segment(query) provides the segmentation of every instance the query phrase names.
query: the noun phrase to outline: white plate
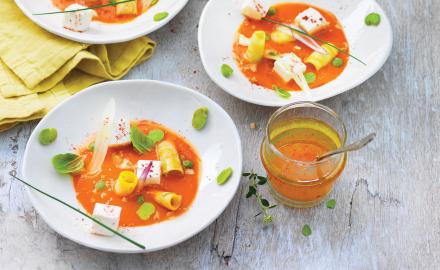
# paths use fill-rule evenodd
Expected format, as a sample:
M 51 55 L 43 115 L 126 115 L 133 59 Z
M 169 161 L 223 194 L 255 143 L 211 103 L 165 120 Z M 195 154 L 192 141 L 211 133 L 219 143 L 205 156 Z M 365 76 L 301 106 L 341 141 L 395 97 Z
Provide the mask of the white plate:
M 198 92 L 179 86 L 163 82 L 138 80 L 101 83 L 77 94 L 55 108 L 39 123 L 30 137 L 25 151 L 22 174 L 25 179 L 44 191 L 80 208 L 70 177 L 58 175 L 51 166 L 51 158 L 56 154 L 72 151 L 71 147 L 84 142 L 86 136 L 96 131 L 101 119 L 104 106 L 112 96 L 116 101 L 116 119 L 149 119 L 163 124 L 186 137 L 196 148 L 202 160 L 202 171 L 197 195 L 190 209 L 185 213 L 177 218 L 149 226 L 122 229 L 125 235 L 145 245 L 147 250 L 142 250 L 118 237 L 106 237 L 90 234 L 87 229 L 88 222 L 83 220 L 82 216 L 60 204 L 31 190 L 28 193 L 32 204 L 49 226 L 62 235 L 85 246 L 105 251 L 124 253 L 148 252 L 173 246 L 189 238 L 204 229 L 220 215 L 232 199 L 239 185 L 242 168 L 242 155 L 240 139 L 235 125 L 227 113 L 217 104 Z M 201 106 L 209 107 L 209 117 L 206 127 L 201 131 L 194 130 L 191 125 L 192 113 Z M 41 129 L 55 127 L 58 131 L 58 138 L 52 145 L 42 146 L 38 141 L 38 135 Z M 230 165 L 234 172 L 230 180 L 221 187 L 215 182 L 219 172 Z
M 392 47 L 392 30 L 388 18 L 380 6 L 373 0 L 314 0 L 302 1 L 325 9 L 336 15 L 343 25 L 349 44 L 351 53 L 367 63 L 367 67 L 351 59 L 343 73 L 337 79 L 318 88 L 313 89 L 311 97 L 307 97 L 304 92 L 292 92 L 291 99 L 284 99 L 277 96 L 274 91 L 252 84 L 248 80 L 241 72 L 234 60 L 232 53 L 232 45 L 236 31 L 243 20 L 237 0 L 210 0 L 206 5 L 200 19 L 198 37 L 200 53 L 205 70 L 214 82 L 228 93 L 238 98 L 251 103 L 268 106 L 282 106 L 292 102 L 308 100 L 313 101 L 319 101 L 339 94 L 357 86 L 372 76 L 382 67 L 389 55 Z M 364 22 L 364 18 L 371 12 L 378 12 L 381 16 L 381 24 L 377 27 L 367 27 Z M 227 79 L 223 77 L 220 71 L 220 66 L 224 63 L 229 64 L 234 70 L 233 76 Z M 283 0 L 267 0 L 271 5 L 283 2 L 296 2 Z
M 42 15 L 36 16 L 31 14 L 47 12 L 60 11 L 53 6 L 51 0 L 15 0 L 16 4 L 28 18 L 41 27 L 52 33 L 70 40 L 91 44 L 105 44 L 125 42 L 148 34 L 160 28 L 169 22 L 173 17 L 177 15 L 189 0 L 161 0 L 153 7 L 132 21 L 120 24 L 110 24 L 93 21 L 89 30 L 83 33 L 73 32 L 62 27 L 63 14 Z M 165 11 L 169 13 L 168 17 L 158 22 L 154 22 L 153 18 L 156 13 Z

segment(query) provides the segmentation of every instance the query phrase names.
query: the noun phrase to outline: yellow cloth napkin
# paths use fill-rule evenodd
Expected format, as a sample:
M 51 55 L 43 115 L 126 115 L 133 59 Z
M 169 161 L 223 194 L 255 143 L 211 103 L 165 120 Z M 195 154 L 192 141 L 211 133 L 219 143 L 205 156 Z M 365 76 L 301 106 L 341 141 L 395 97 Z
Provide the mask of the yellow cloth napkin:
M 106 45 L 88 45 L 67 40 L 49 33 L 32 22 L 18 9 L 13 0 L 0 0 L 0 132 L 10 128 L 20 122 L 41 118 L 52 108 L 60 102 L 77 92 L 93 84 L 106 80 L 116 80 L 121 78 L 134 66 L 146 60 L 153 54 L 156 43 L 147 37 L 143 37 L 125 43 Z

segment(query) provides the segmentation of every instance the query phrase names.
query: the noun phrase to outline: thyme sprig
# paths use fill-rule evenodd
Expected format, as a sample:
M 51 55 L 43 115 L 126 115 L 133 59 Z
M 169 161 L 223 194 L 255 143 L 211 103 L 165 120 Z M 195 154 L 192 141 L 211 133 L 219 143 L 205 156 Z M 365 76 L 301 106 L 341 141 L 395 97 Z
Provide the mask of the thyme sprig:
M 334 48 L 339 51 L 339 52 L 349 56 L 366 66 L 367 64 L 358 58 L 349 53 L 345 50 L 343 50 L 332 44 L 313 35 L 311 35 L 305 32 L 292 27 L 284 23 L 274 20 L 267 18 L 262 18 L 262 20 L 272 23 L 280 25 L 285 27 L 300 34 L 307 36 L 317 41 L 328 45 Z
M 73 10 L 68 10 L 52 12 L 40 13 L 31 14 L 34 15 L 47 15 L 64 13 L 75 12 L 93 9 L 97 9 L 109 6 L 114 6 L 125 3 L 130 2 L 137 1 L 135 0 L 126 0 L 118 2 L 117 2 L 114 0 L 109 0 L 111 1 L 107 4 L 92 6 L 90 7 Z
M 261 211 L 257 214 L 254 216 L 256 217 L 262 214 L 263 214 L 263 222 L 264 224 L 268 224 L 272 222 L 273 221 L 273 217 L 269 213 L 269 209 L 271 209 L 277 207 L 277 205 L 270 205 L 269 201 L 263 197 L 259 191 L 258 192 L 258 187 L 266 184 L 267 182 L 267 177 L 261 176 L 253 172 L 248 172 L 250 173 L 243 173 L 243 177 L 248 177 L 249 183 L 248 191 L 246 195 L 246 198 L 250 198 L 253 196 L 255 196 L 258 203 L 260 207 Z

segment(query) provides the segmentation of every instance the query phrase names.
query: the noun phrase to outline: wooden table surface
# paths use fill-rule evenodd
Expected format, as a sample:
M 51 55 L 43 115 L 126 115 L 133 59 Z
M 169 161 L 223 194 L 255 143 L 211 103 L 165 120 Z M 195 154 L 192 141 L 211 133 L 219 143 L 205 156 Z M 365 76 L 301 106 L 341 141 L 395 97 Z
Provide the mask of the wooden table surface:
M 213 224 L 193 238 L 177 246 L 162 251 L 139 255 L 123 255 L 100 252 L 79 245 L 57 234 L 36 214 L 21 184 L 12 181 L 8 172 L 19 171 L 26 142 L 36 123 L 23 124 L 0 135 L 0 269 L 187 269 L 191 268 L 276 269 L 438 269 L 440 261 L 440 185 L 438 174 L 440 167 L 440 144 L 438 140 L 440 129 L 439 61 L 440 51 L 440 0 L 409 0 L 393 1 L 379 0 L 392 22 L 394 33 L 394 47 L 389 60 L 375 76 L 359 87 L 322 103 L 336 110 L 343 117 L 348 129 L 349 139 L 353 140 L 375 130 L 378 134 L 377 139 L 365 150 L 350 155 L 348 165 L 330 197 L 337 199 L 337 207 L 331 211 L 323 205 L 310 209 L 298 210 L 280 207 L 273 210 L 275 221 L 273 226 L 264 227 L 259 218 L 253 218 L 258 211 L 257 202 L 243 198 L 248 181 L 243 178 L 237 195 L 225 212 Z M 245 171 L 254 170 L 263 173 L 258 154 L 258 146 L 263 135 L 263 127 L 274 109 L 248 104 L 225 93 L 210 80 L 202 68 L 197 46 L 197 30 L 198 20 L 206 0 L 191 0 L 181 13 L 168 25 L 150 36 L 159 43 L 155 56 L 151 60 L 133 70 L 126 79 L 140 78 L 162 80 L 179 84 L 198 90 L 220 104 L 233 118 L 239 130 L 243 142 Z M 301 235 L 301 227 L 309 223 L 314 233 L 309 238 Z M 257 123 L 258 129 L 248 127 L 251 122 Z

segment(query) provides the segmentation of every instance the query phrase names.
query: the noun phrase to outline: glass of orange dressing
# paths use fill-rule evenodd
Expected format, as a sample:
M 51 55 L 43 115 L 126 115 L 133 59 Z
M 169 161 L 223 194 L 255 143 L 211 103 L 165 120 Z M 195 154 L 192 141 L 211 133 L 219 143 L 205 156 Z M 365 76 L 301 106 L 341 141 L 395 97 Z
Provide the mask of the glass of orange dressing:
M 311 102 L 298 102 L 280 108 L 270 118 L 266 128 L 266 135 L 261 145 L 261 160 L 267 172 L 270 191 L 276 200 L 288 206 L 302 208 L 311 207 L 323 201 L 332 189 L 334 183 L 345 168 L 347 157 L 345 153 L 330 157 L 320 161 L 316 161 L 317 156 L 329 151 L 344 146 L 346 139 L 346 130 L 343 122 L 335 112 L 326 106 Z

